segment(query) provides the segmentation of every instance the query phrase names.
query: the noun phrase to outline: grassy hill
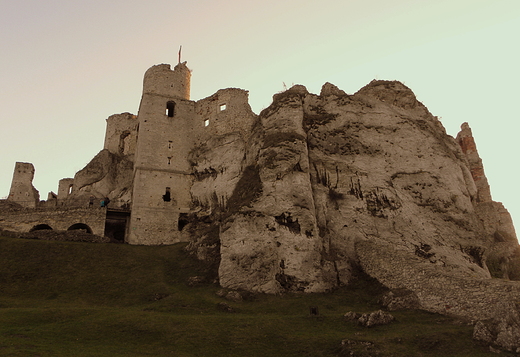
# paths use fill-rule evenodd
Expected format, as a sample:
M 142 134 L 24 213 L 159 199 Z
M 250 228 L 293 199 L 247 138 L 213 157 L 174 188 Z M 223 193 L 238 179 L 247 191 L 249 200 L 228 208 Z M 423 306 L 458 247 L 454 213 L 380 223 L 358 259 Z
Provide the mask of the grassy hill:
M 383 288 L 369 278 L 360 278 L 353 286 L 325 294 L 290 294 L 282 296 L 250 295 L 244 301 L 234 302 L 218 296 L 219 286 L 208 282 L 189 284 L 190 278 L 205 276 L 204 268 L 183 252 L 183 245 L 149 247 L 113 244 L 79 243 L 0 238 L 0 356 L 215 356 L 493 356 L 487 348 L 474 344 L 471 338 L 472 328 L 465 323 L 442 316 L 419 311 L 393 311 L 396 321 L 389 325 L 370 328 L 363 328 L 342 318 L 347 311 L 370 312 L 380 308 L 376 302 Z M 340 348 L 343 339 L 354 341 L 349 351 Z M 319 307 L 319 317 L 309 315 L 310 306 Z

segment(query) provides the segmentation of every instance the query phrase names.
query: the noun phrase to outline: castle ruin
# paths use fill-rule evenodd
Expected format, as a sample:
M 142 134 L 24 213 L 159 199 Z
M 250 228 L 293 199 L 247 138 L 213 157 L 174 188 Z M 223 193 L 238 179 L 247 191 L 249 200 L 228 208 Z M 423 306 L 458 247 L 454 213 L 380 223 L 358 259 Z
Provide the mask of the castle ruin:
M 34 166 L 29 163 L 16 163 L 12 184 L 7 200 L 11 205 L 11 209 L 2 211 L 3 218 L 0 228 L 22 232 L 41 229 L 65 230 L 80 227 L 90 232 L 133 244 L 155 245 L 176 243 L 182 240 L 181 231 L 186 222 L 185 218 L 192 208 L 190 190 L 194 177 L 188 157 L 191 150 L 211 137 L 232 132 L 249 133 L 256 117 L 248 103 L 248 91 L 232 88 L 220 90 L 214 94 L 198 101 L 190 101 L 190 82 L 191 72 L 185 62 L 177 64 L 173 70 L 169 64 L 156 65 L 147 70 L 144 76 L 142 98 L 137 116 L 127 113 L 113 115 L 108 118 L 103 150 L 95 156 L 89 164 L 72 178 L 65 178 L 59 181 L 58 194 L 50 192 L 47 201 L 40 201 L 38 192 L 33 186 Z M 16 210 L 12 204 L 18 204 L 24 210 Z
M 16 163 L 9 199 L 0 203 L 0 229 L 18 232 L 46 229 L 64 230 L 79 229 L 130 244 L 155 245 L 188 242 L 186 249 L 217 272 L 219 284 L 225 288 L 265 293 L 300 292 L 324 292 L 350 283 L 360 269 L 389 288 L 409 294 L 421 309 L 481 321 L 476 337 L 505 348 L 520 351 L 520 248 L 511 217 L 503 205 L 493 200 L 470 127 L 465 122 L 456 138 L 447 135 L 442 123 L 400 81 L 373 81 L 351 96 L 328 82 L 317 96 L 299 84 L 273 96 L 273 103 L 256 116 L 250 109 L 247 90 L 225 88 L 200 101 L 190 101 L 190 70 L 181 62 L 173 70 L 166 64 L 151 67 L 145 74 L 141 102 L 137 116 L 125 113 L 108 117 L 104 147 L 74 178 L 61 179 L 57 195 L 51 192 L 43 202 L 32 185 L 34 169 L 30 163 Z

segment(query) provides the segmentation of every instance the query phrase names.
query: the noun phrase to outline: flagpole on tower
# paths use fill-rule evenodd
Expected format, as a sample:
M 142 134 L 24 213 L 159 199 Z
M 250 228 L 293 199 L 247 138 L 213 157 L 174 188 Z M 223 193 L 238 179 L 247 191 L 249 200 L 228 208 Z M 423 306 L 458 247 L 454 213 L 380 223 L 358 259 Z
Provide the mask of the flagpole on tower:
M 181 54 L 182 46 L 181 44 L 179 49 L 178 56 L 178 62 L 180 65 L 181 61 Z

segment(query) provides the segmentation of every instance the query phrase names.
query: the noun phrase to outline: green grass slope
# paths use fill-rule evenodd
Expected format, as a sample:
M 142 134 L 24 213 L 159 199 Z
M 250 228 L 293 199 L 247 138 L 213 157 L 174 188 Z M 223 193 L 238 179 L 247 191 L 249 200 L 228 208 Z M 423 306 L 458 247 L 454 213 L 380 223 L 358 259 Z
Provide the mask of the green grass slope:
M 189 287 L 189 277 L 204 275 L 204 267 L 184 254 L 182 245 L 151 247 L 107 244 L 61 242 L 0 238 L 0 356 L 213 356 L 493 356 L 487 348 L 474 344 L 471 339 L 472 326 L 438 315 L 417 311 L 394 311 L 396 321 L 389 325 L 370 328 L 364 328 L 342 319 L 343 314 L 348 311 L 369 312 L 380 308 L 376 302 L 382 288 L 368 278 L 359 279 L 353 286 L 325 294 L 299 294 L 279 296 L 256 295 L 238 303 L 217 296 L 218 286 L 208 282 Z M 351 350 L 342 350 L 341 343 L 344 338 L 355 342 Z M 318 306 L 320 314 L 317 318 L 309 315 L 309 306 Z M 222 303 L 227 304 L 234 312 L 222 308 Z

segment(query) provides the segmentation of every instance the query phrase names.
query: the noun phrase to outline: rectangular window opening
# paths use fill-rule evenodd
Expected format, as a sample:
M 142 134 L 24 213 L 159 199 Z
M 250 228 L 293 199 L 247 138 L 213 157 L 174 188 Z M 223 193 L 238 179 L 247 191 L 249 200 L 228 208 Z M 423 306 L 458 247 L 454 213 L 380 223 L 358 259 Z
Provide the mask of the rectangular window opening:
M 171 200 L 171 196 L 170 187 L 166 187 L 165 194 L 163 196 L 163 201 L 166 202 L 170 202 Z
M 173 145 L 173 142 L 172 141 L 168 141 L 168 149 L 172 149 Z
M 220 104 L 219 109 L 221 111 L 223 111 L 227 109 L 227 105 L 224 103 L 222 104 Z
M 205 127 L 209 126 L 209 119 L 205 119 L 207 120 L 204 120 L 204 126 L 207 126 Z
M 166 114 L 168 117 L 172 117 L 174 116 L 175 108 L 175 102 L 171 101 L 168 101 L 166 107 Z

